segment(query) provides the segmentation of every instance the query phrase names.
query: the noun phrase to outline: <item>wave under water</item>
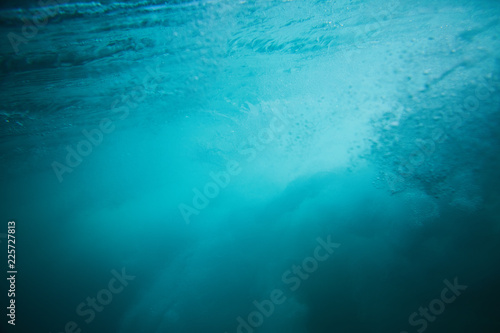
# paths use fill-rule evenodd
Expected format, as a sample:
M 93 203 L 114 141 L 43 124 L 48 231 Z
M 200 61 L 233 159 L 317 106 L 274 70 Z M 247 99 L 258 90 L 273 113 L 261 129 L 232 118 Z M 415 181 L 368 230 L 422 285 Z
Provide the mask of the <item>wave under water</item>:
M 500 5 L 499 1 L 357 0 L 234 1 L 230 0 L 90 2 L 28 0 L 4 3 L 0 8 L 0 242 L 6 250 L 11 232 L 7 222 L 15 220 L 16 294 L 7 296 L 12 280 L 2 283 L 2 326 L 8 332 L 231 332 L 244 333 L 419 332 L 500 332 L 500 210 Z M 15 299 L 15 318 L 8 306 Z

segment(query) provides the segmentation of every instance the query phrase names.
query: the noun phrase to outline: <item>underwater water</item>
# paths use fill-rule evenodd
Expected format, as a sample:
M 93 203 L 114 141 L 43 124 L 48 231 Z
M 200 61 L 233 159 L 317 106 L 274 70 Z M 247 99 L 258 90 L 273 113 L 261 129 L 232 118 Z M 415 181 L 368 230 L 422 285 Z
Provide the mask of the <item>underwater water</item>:
M 237 0 L 86 2 L 58 0 L 28 1 L 2 3 L 0 13 L 0 237 L 2 252 L 2 332 L 130 332 L 229 333 L 468 332 L 499 333 L 500 325 L 500 2 L 492 0 L 296 1 Z M 15 266 L 8 266 L 8 252 L 15 249 Z

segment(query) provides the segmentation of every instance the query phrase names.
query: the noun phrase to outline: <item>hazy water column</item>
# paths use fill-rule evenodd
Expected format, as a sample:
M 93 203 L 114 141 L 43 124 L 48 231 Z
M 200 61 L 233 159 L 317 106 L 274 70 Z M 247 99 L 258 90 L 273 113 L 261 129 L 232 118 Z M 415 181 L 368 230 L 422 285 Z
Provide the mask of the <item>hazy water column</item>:
M 3 5 L 0 15 L 0 69 L 2 75 L 0 97 L 1 220 L 0 241 L 5 244 L 6 221 L 17 221 L 18 288 L 16 329 L 58 332 L 65 330 L 103 332 L 320 332 L 393 331 L 397 332 L 498 331 L 498 140 L 498 56 L 499 8 L 495 1 L 393 2 L 270 1 L 82 2 L 30 2 Z M 196 210 L 187 223 L 179 208 L 182 203 Z M 320 244 L 340 244 L 334 249 Z

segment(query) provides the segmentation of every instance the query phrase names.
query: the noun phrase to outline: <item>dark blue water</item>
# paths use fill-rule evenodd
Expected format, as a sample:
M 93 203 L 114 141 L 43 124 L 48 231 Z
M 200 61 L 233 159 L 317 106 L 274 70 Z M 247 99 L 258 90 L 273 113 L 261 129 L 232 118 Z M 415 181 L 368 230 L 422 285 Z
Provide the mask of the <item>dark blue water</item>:
M 224 333 L 473 332 L 500 333 L 500 176 L 500 2 L 483 0 L 425 1 L 171 1 L 81 2 L 48 0 L 3 3 L 0 14 L 0 232 L 2 267 L 2 332 L 151 332 Z M 16 297 L 8 296 L 10 285 L 7 261 L 8 221 L 15 221 Z M 8 316 L 11 299 L 15 299 L 15 320 Z

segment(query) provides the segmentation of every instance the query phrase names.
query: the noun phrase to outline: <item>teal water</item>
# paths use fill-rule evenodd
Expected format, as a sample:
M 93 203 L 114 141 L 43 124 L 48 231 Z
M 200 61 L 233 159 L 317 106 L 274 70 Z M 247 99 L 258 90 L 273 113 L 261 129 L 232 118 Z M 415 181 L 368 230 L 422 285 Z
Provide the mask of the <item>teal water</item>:
M 499 170 L 500 116 L 500 2 L 487 0 L 423 1 L 177 1 L 77 2 L 49 0 L 2 4 L 0 14 L 0 237 L 3 260 L 7 266 L 7 221 L 16 221 L 16 326 L 7 323 L 7 281 L 2 286 L 2 332 L 239 332 L 341 333 L 346 332 L 499 332 L 500 186 Z

